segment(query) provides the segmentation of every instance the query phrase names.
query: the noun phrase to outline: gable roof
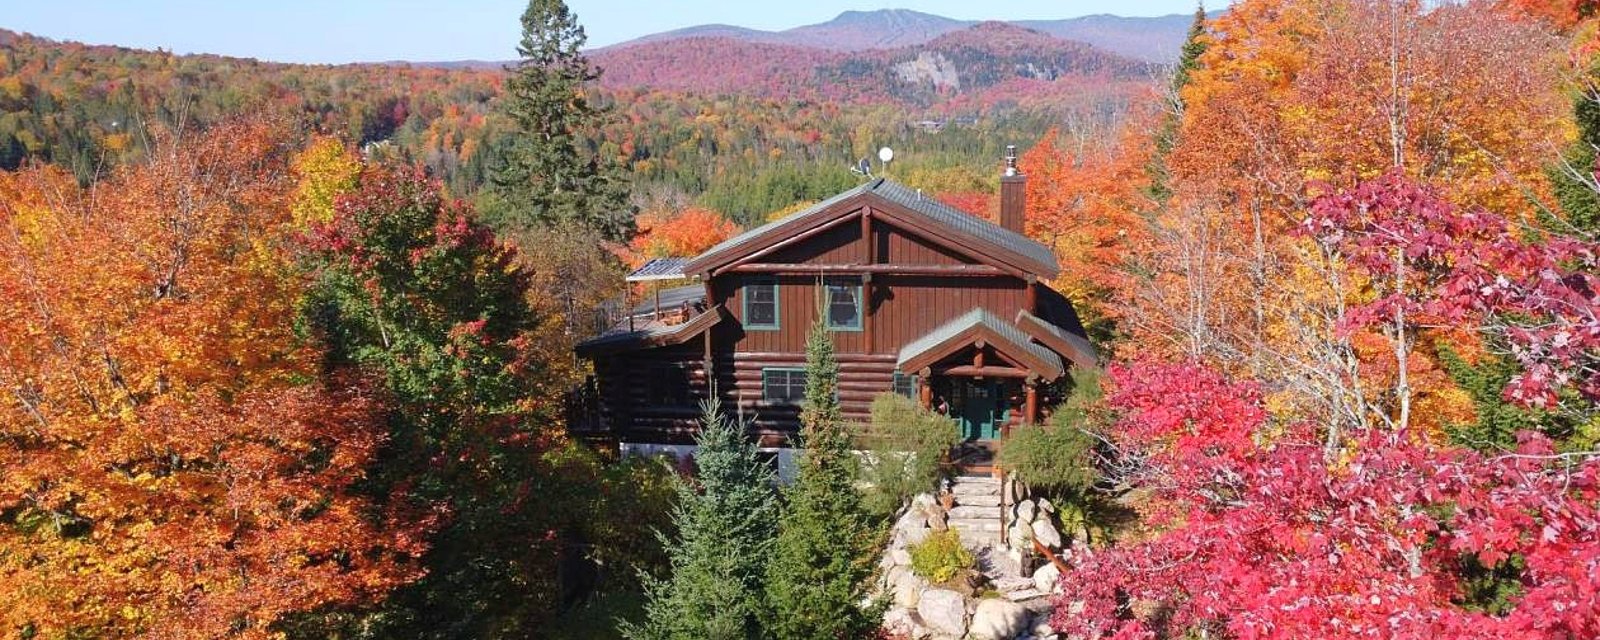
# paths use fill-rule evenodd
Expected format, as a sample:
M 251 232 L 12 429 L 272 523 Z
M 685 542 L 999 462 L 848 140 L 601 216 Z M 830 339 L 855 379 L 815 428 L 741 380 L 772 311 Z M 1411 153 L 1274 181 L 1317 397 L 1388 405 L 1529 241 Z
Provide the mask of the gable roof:
M 1016 326 L 1031 337 L 1058 353 L 1065 355 L 1078 368 L 1094 368 L 1098 366 L 1096 351 L 1087 338 L 1070 332 L 1055 324 L 1044 320 L 1024 310 L 1019 310 L 1016 319 Z
M 957 241 L 981 254 L 1042 278 L 1054 278 L 1060 271 L 1052 251 L 1041 243 L 885 178 L 877 178 L 839 194 L 799 212 L 760 226 L 721 242 L 688 262 L 682 269 L 688 273 L 704 273 L 817 225 L 831 221 L 856 209 L 851 201 L 872 198 L 883 206 L 885 216 L 891 220 L 905 214 L 915 226 L 928 228 Z
M 913 371 L 932 364 L 955 350 L 970 344 L 975 338 L 983 337 L 1000 351 L 1023 362 L 1036 373 L 1046 380 L 1054 380 L 1065 373 L 1065 365 L 1060 355 L 1030 339 L 1029 335 L 980 306 L 908 343 L 900 351 L 896 365 L 906 371 Z

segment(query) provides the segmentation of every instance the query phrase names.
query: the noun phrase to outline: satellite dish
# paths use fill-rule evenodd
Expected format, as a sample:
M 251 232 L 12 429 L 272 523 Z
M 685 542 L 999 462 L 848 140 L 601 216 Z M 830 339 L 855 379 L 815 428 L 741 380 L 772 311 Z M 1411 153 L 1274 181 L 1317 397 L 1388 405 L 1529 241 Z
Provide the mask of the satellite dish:
M 888 147 L 882 147 L 878 152 L 878 156 L 881 161 L 886 164 L 892 160 L 894 156 L 894 153 L 892 149 Z

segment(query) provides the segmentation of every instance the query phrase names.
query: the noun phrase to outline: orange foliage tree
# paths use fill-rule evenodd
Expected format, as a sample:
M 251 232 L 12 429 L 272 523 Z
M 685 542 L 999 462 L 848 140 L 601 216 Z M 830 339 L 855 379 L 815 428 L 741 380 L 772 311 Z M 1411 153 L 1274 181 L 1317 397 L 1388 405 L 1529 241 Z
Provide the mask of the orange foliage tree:
M 1269 400 L 1275 408 L 1324 416 L 1355 427 L 1393 413 L 1399 393 L 1432 394 L 1431 403 L 1463 398 L 1438 371 L 1430 352 L 1437 333 L 1398 347 L 1377 336 L 1340 336 L 1334 329 L 1347 307 L 1372 293 L 1336 259 L 1288 232 L 1304 219 L 1309 201 L 1329 187 L 1342 187 L 1392 171 L 1441 188 L 1447 198 L 1464 206 L 1481 206 L 1529 221 L 1550 199 L 1545 170 L 1573 134 L 1567 104 L 1560 92 L 1560 40 L 1540 25 L 1507 21 L 1483 2 L 1429 6 L 1415 0 L 1244 0 L 1211 24 L 1205 50 L 1179 94 L 1180 124 L 1166 163 L 1173 193 L 1151 223 L 1153 242 L 1140 258 L 1144 277 L 1123 296 L 1134 344 L 1164 354 L 1197 357 L 1258 377 L 1284 381 Z
M 651 258 L 675 256 L 695 256 L 740 231 L 738 226 L 715 211 L 701 207 L 691 206 L 678 211 L 662 210 L 648 211 L 640 215 L 636 223 L 640 233 L 629 243 L 629 261 L 636 266 Z
M 271 637 L 273 624 L 287 614 L 327 606 L 369 603 L 419 574 L 413 559 L 423 552 L 424 521 L 383 508 L 356 490 L 385 440 L 379 402 L 362 383 L 319 372 L 317 354 L 293 332 L 294 303 L 303 284 L 285 258 L 290 229 L 288 164 L 281 129 L 263 120 L 227 124 L 198 137 L 161 137 L 147 164 L 131 165 L 84 191 L 59 170 L 40 167 L 0 176 L 0 298 L 0 389 L 0 626 L 26 637 Z

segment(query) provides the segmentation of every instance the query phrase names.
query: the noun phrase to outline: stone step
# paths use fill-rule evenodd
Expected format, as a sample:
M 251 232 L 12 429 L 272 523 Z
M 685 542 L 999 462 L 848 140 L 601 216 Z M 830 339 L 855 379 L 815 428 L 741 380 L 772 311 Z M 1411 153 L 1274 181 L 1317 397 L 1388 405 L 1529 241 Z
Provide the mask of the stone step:
M 963 496 L 976 495 L 987 495 L 1000 496 L 1000 485 L 995 483 L 957 482 L 951 485 L 950 491 L 959 498 Z
M 1004 595 L 1008 600 L 1019 603 L 1045 597 L 1050 595 L 1033 588 L 1029 588 L 1021 590 L 1009 592 L 1005 592 Z
M 991 520 L 987 519 L 961 519 L 963 520 L 952 519 L 947 523 L 949 527 L 963 532 L 976 531 L 998 534 L 1001 530 L 1000 524 L 998 519 Z
M 1000 484 L 1000 479 L 988 474 L 978 474 L 976 475 L 959 475 L 952 478 L 952 484 L 995 485 L 997 488 Z
M 989 495 L 983 495 L 957 495 L 954 504 L 958 506 L 989 507 L 998 508 L 1001 503 L 999 494 Z
M 953 520 L 961 519 L 982 520 L 993 520 L 998 526 L 1001 515 L 1001 509 L 997 504 L 992 506 L 966 505 L 956 506 L 949 510 L 949 518 Z

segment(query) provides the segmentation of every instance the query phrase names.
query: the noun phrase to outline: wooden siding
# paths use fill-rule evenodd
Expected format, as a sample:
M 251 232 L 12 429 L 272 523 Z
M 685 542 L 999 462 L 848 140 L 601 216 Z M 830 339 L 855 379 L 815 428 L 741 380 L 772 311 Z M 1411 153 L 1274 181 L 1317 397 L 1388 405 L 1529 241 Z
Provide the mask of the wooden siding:
M 731 317 L 709 329 L 715 387 L 728 413 L 754 419 L 753 432 L 765 446 L 788 446 L 798 427 L 799 406 L 763 400 L 763 368 L 803 368 L 806 334 L 818 315 L 819 277 L 810 275 L 721 272 L 706 285 L 711 304 L 723 304 Z M 1013 317 L 1028 304 L 1027 283 L 1012 275 L 918 276 L 876 272 L 863 287 L 865 302 L 863 329 L 832 332 L 840 362 L 840 401 L 846 420 L 866 422 L 872 399 L 891 390 L 899 351 L 906 344 L 980 306 L 1003 318 Z M 609 429 L 629 442 L 686 443 L 692 440 L 699 414 L 697 405 L 709 390 L 703 337 L 683 344 L 597 358 L 594 366 L 604 422 Z M 881 265 L 942 266 L 981 263 L 875 217 L 866 225 L 857 218 L 749 261 L 777 265 L 861 265 L 869 262 Z M 744 285 L 751 281 L 777 281 L 779 330 L 744 329 Z M 681 367 L 688 379 L 689 398 L 669 406 L 651 405 L 650 379 L 663 364 Z M 1020 426 L 1024 420 L 1019 397 L 1011 406 L 1009 426 Z M 830 276 L 834 279 L 859 280 L 860 276 Z
M 873 225 L 873 235 L 877 243 L 876 262 L 882 264 L 923 265 L 941 265 L 978 264 L 978 262 L 954 250 L 946 248 L 891 225 L 881 220 L 874 220 Z

